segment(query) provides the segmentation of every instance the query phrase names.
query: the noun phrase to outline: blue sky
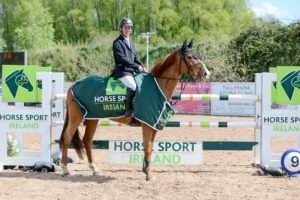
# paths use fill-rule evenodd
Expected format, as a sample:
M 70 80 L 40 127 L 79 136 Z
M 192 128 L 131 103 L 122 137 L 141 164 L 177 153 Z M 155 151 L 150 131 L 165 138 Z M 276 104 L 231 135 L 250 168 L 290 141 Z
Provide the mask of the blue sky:
M 262 17 L 268 14 L 274 16 L 282 22 L 286 24 L 292 23 L 298 20 L 300 20 L 300 0 L 249 0 L 250 4 L 254 11 L 257 17 Z

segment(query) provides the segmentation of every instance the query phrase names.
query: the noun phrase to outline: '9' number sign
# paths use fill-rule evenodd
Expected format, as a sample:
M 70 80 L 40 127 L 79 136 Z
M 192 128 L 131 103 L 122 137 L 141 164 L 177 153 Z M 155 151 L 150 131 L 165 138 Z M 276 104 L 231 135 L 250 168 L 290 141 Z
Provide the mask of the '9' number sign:
M 300 150 L 294 149 L 289 149 L 282 155 L 281 159 L 281 163 L 282 169 L 286 171 L 289 175 L 293 175 L 299 173 L 300 173 Z

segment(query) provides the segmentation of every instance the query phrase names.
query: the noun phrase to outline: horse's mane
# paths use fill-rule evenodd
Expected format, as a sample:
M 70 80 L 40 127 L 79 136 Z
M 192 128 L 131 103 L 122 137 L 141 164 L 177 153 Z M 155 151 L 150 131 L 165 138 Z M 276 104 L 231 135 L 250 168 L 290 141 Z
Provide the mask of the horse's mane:
M 151 74 L 155 77 L 159 77 L 159 75 L 161 75 L 167 68 L 168 70 L 168 67 L 172 66 L 176 60 L 176 55 L 178 51 L 177 50 L 172 53 L 168 55 L 160 62 L 154 65 L 154 66 L 151 71 Z

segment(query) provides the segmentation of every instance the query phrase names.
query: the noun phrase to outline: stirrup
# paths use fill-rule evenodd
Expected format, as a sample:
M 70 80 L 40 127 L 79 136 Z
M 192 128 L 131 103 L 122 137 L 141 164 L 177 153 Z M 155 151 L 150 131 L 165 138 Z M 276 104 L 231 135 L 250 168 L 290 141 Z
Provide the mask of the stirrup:
M 127 110 L 126 111 L 124 116 L 127 117 L 132 117 L 133 113 L 133 110 L 129 109 Z

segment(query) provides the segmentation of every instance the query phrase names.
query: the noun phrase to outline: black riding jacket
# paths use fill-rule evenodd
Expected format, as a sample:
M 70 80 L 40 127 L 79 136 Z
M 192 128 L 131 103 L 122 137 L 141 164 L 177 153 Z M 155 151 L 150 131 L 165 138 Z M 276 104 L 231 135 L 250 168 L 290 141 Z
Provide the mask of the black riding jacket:
M 120 78 L 128 75 L 132 76 L 137 73 L 139 73 L 138 67 L 144 65 L 138 59 L 135 45 L 130 38 L 130 48 L 127 44 L 124 37 L 121 34 L 113 43 L 113 53 L 115 61 L 116 67 L 114 74 L 113 74 L 115 78 Z

